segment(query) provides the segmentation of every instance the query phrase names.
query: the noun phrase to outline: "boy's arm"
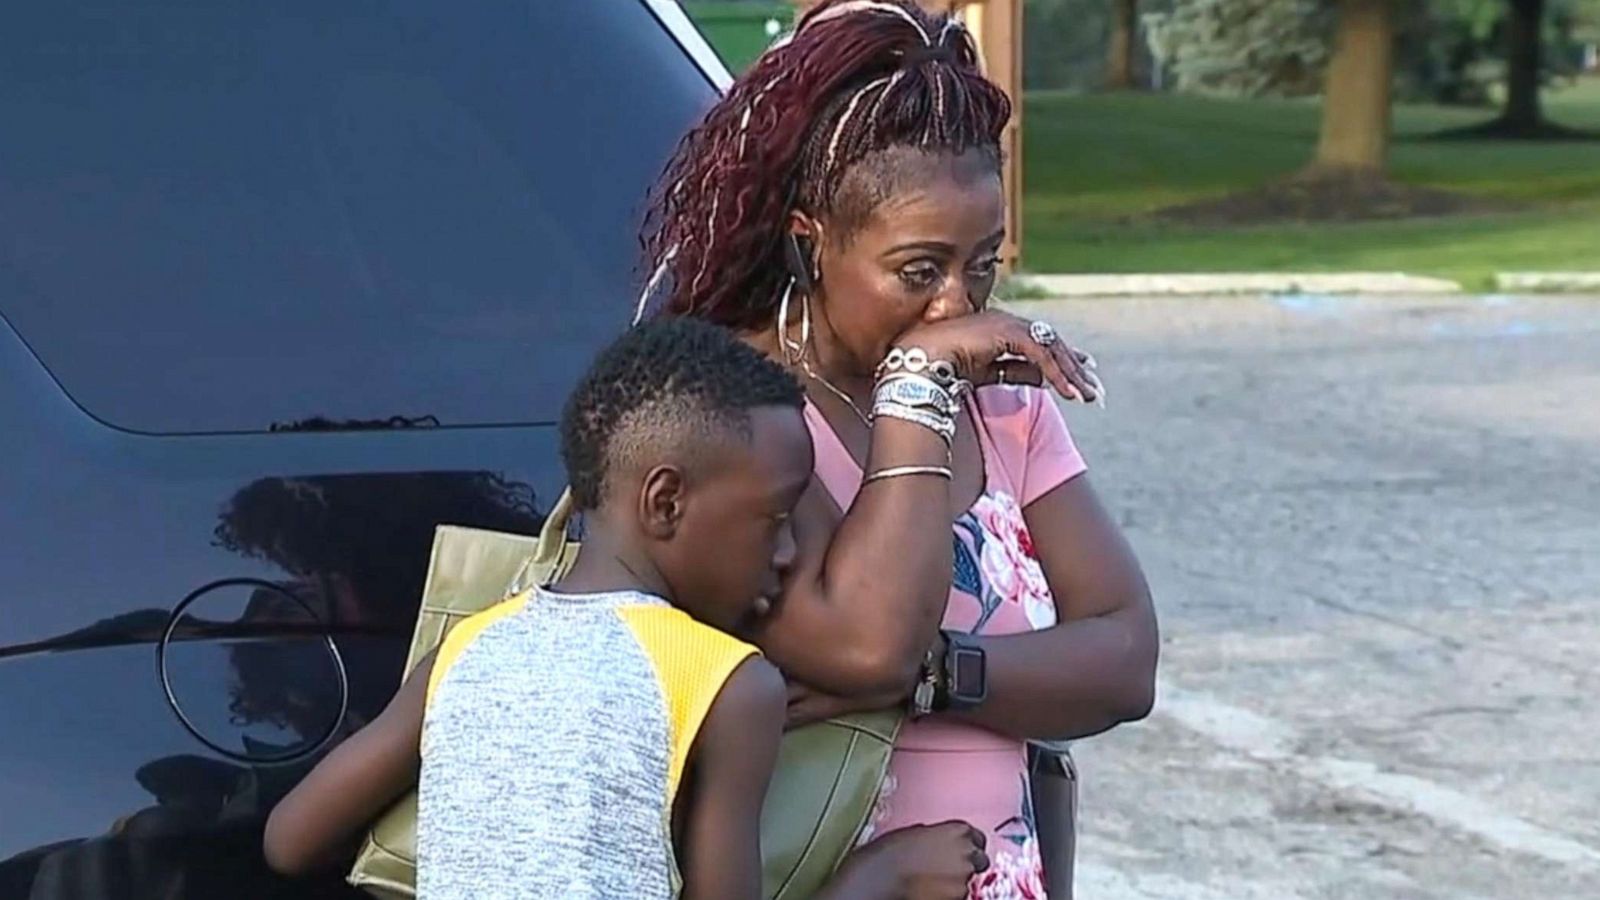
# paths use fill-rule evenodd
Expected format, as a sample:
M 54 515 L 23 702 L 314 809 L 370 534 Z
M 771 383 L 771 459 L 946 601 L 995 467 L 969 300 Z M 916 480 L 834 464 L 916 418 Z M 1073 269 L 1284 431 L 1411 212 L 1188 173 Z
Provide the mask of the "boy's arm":
M 420 764 L 420 741 L 427 687 L 433 663 L 432 653 L 419 663 L 381 714 L 330 752 L 272 811 L 266 825 L 263 847 L 268 866 L 282 875 L 301 875 L 336 863 L 350 848 L 354 838 L 417 782 Z
M 684 882 L 681 900 L 757 900 L 761 897 L 762 871 L 759 831 L 761 810 L 776 761 L 785 715 L 785 684 L 777 669 L 761 657 L 753 656 L 745 660 L 729 678 L 710 709 L 692 750 L 692 786 L 679 853 Z
M 710 709 L 691 755 L 692 778 L 678 854 L 685 883 L 680 900 L 757 900 L 761 897 L 762 867 L 759 837 L 761 811 L 776 762 L 785 715 L 786 695 L 783 677 L 763 657 L 750 657 L 734 672 Z M 989 868 L 982 833 L 962 821 L 907 828 L 882 836 L 851 854 L 817 896 L 818 900 L 904 900 L 966 900 L 970 877 Z

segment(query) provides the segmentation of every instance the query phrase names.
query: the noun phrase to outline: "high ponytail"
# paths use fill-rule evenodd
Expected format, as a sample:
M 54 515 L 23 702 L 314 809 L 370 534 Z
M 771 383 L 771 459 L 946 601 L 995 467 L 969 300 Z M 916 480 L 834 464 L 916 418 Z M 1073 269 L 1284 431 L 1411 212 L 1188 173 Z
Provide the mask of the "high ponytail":
M 998 169 L 1001 135 L 1012 109 L 1004 93 L 980 73 L 976 50 L 965 28 L 949 17 L 931 15 L 907 0 L 829 0 L 804 15 L 791 37 L 766 51 L 679 145 L 654 193 L 643 239 L 649 290 L 668 285 L 667 312 L 700 317 L 739 329 L 769 325 L 787 276 L 780 247 L 793 208 L 815 215 L 834 215 L 841 181 L 854 164 L 882 151 L 905 146 L 958 155 L 974 149 L 992 154 Z

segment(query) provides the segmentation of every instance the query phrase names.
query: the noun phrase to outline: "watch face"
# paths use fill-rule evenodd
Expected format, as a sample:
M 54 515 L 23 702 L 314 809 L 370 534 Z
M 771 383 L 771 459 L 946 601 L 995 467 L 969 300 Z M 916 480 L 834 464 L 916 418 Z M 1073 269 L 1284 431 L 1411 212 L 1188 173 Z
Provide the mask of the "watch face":
M 952 669 L 950 673 L 952 694 L 963 699 L 975 700 L 981 699 L 986 692 L 986 655 L 980 650 L 962 648 L 957 650 L 954 656 Z

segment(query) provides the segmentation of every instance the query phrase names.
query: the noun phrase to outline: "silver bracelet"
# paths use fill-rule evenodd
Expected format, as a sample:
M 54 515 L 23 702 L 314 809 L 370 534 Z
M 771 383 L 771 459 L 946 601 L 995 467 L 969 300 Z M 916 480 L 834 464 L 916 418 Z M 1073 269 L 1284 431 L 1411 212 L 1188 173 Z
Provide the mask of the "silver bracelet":
M 893 373 L 881 379 L 874 389 L 874 403 L 893 403 L 910 407 L 931 410 L 943 415 L 953 417 L 961 410 L 956 393 L 926 376 L 907 373 Z
M 884 402 L 874 405 L 872 412 L 872 420 L 881 417 L 895 418 L 921 425 L 937 432 L 948 440 L 954 440 L 957 421 L 955 417 L 928 409 L 912 407 L 892 402 Z
M 949 467 L 941 466 L 912 465 L 885 468 L 869 475 L 864 478 L 862 484 L 866 485 L 876 481 L 899 477 L 919 475 L 931 475 L 941 477 L 949 481 L 953 480 L 953 472 Z
M 949 389 L 954 387 L 960 379 L 953 363 L 946 360 L 931 360 L 924 349 L 917 347 L 905 348 L 895 347 L 890 350 L 880 364 L 876 372 L 877 377 L 881 379 L 888 375 L 898 372 L 905 372 L 916 375 L 925 375 L 941 386 Z
M 953 417 L 938 414 L 925 409 L 920 409 L 892 403 L 884 403 L 873 406 L 872 419 L 891 418 L 916 424 L 932 430 L 944 440 L 948 448 L 953 442 L 956 430 L 956 421 Z

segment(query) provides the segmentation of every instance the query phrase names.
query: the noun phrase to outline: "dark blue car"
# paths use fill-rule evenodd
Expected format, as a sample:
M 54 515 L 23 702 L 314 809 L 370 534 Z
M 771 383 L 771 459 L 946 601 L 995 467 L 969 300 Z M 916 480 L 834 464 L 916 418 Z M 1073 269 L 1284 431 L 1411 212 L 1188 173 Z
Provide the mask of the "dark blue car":
M 671 0 L 433 0 L 146 0 L 134 4 L 55 0 L 8 6 L 0 31 L 0 900 L 354 897 L 339 873 L 296 884 L 273 878 L 260 858 L 260 832 L 268 809 L 332 744 L 377 714 L 398 683 L 434 526 L 449 523 L 534 533 L 562 484 L 552 420 L 583 362 L 629 320 L 644 194 L 678 138 L 727 76 Z

